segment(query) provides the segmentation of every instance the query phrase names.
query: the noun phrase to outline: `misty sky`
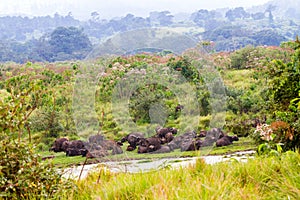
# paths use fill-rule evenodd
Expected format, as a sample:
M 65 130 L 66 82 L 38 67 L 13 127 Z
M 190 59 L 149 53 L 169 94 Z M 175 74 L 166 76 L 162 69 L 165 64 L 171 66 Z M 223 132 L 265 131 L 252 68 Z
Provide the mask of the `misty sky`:
M 32 16 L 41 15 L 52 15 L 57 12 L 62 15 L 66 15 L 70 10 L 75 18 L 82 18 L 86 19 L 90 17 L 91 12 L 96 11 L 99 13 L 101 18 L 110 19 L 108 18 L 124 16 L 129 13 L 139 16 L 146 17 L 150 12 L 155 10 L 160 11 L 169 10 L 173 14 L 184 12 L 188 12 L 190 13 L 200 9 L 206 9 L 225 8 L 227 7 L 232 8 L 240 6 L 247 7 L 264 4 L 270 0 L 192 0 L 104 0 L 33 0 L 0 0 L 0 15 L 23 14 Z

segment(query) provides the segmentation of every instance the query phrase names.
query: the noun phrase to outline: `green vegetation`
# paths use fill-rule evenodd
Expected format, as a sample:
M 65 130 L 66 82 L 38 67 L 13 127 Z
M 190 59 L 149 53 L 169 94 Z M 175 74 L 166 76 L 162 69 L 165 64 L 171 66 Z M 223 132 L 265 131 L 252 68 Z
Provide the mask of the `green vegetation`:
M 167 79 L 180 86 L 183 82 L 178 81 L 174 77 L 181 76 L 195 88 L 201 116 L 197 127 L 193 127 L 197 131 L 210 128 L 210 123 L 213 117 L 211 113 L 213 100 L 205 83 L 205 78 L 198 74 L 195 66 L 200 67 L 206 63 L 196 63 L 186 55 L 181 57 L 169 55 L 162 56 L 141 54 L 136 56 L 118 57 L 108 61 L 96 60 L 91 65 L 94 71 L 101 70 L 104 64 L 106 66 L 96 86 L 95 104 L 91 104 L 92 107 L 80 108 L 74 107 L 72 94 L 76 78 L 86 64 L 81 62 L 73 63 L 64 63 L 46 64 L 29 62 L 24 65 L 4 65 L 1 74 L 1 87 L 4 95 L 16 95 L 18 91 L 22 94 L 20 98 L 27 107 L 22 106 L 24 113 L 19 125 L 21 130 L 18 137 L 38 145 L 37 148 L 41 151 L 48 150 L 56 137 L 67 137 L 71 139 L 85 139 L 93 131 L 100 130 L 107 138 L 117 140 L 130 132 L 122 128 L 122 121 L 129 117 L 137 124 L 140 131 L 150 135 L 154 134 L 155 124 L 149 125 L 151 121 L 151 105 L 159 106 L 159 110 L 164 119 L 156 119 L 155 123 L 165 121 L 165 126 L 172 126 L 179 129 L 187 126 L 192 122 L 184 121 L 183 116 L 174 111 L 179 102 L 174 91 L 164 85 L 149 83 L 142 83 L 134 92 L 130 94 L 129 111 L 130 116 L 123 115 L 115 116 L 111 107 L 111 97 L 117 84 L 123 80 L 122 84 L 134 84 L 125 74 L 134 74 L 134 76 L 152 76 L 156 80 L 159 76 L 155 77 L 156 70 L 160 73 L 164 73 Z M 291 42 L 287 44 L 283 44 L 283 48 L 248 47 L 232 53 L 228 56 L 217 53 L 212 55 L 211 59 L 215 62 L 223 79 L 227 96 L 225 132 L 242 136 L 252 135 L 258 122 L 270 123 L 280 120 L 286 122 L 293 133 L 294 142 L 290 145 L 295 146 L 298 140 L 299 125 L 298 95 L 298 55 L 297 42 Z M 83 129 L 79 136 L 77 132 L 78 127 L 73 120 L 74 116 L 82 121 L 76 123 L 82 126 L 92 120 L 99 121 L 100 128 L 95 126 L 93 130 Z M 90 96 L 90 91 L 82 89 L 81 96 Z M 282 88 L 290 86 L 289 93 L 283 94 Z M 124 90 L 119 94 L 121 98 L 125 97 L 129 91 Z M 31 100 L 27 97 L 29 91 L 33 91 Z M 116 110 L 121 110 L 121 105 L 114 104 Z M 284 102 L 278 103 L 283 95 L 285 95 Z M 9 120 L 10 116 L 6 114 L 2 115 Z M 91 112 L 95 107 L 96 115 Z M 282 73 L 286 79 L 282 79 Z
M 47 90 L 43 87 L 48 84 L 38 79 L 30 80 L 34 74 L 27 74 L 25 75 L 15 76 L 10 78 L 5 81 L 6 91 L 1 93 L 0 106 L 1 117 L 0 124 L 0 184 L 0 197 L 7 199 L 30 199 L 34 198 L 43 199 L 49 199 L 58 197 L 62 193 L 68 191 L 74 187 L 73 182 L 69 180 L 62 179 L 61 174 L 57 172 L 52 163 L 46 162 L 41 162 L 41 158 L 36 152 L 32 143 L 32 136 L 28 127 L 28 120 L 30 116 L 39 106 L 42 101 L 47 95 Z M 26 135 L 23 135 L 27 129 Z
M 61 174 L 57 172 L 56 168 L 49 162 L 42 162 L 40 156 L 36 153 L 34 148 L 23 142 L 20 143 L 2 138 L 0 145 L 0 184 L 0 198 L 11 199 L 56 199 L 62 194 L 75 188 L 75 185 L 72 180 L 67 180 L 62 178 Z
M 298 38 L 275 48 L 249 47 L 227 54 L 216 53 L 206 60 L 195 61 L 191 55 L 197 52 L 193 50 L 181 56 L 144 54 L 93 61 L 93 63 L 81 62 L 51 63 L 27 63 L 22 65 L 10 64 L 1 65 L 0 96 L 0 133 L 1 145 L 0 188 L 1 196 L 18 199 L 23 198 L 54 198 L 58 196 L 74 199 L 91 199 L 100 197 L 106 199 L 156 199 L 162 198 L 234 199 L 238 198 L 255 199 L 270 199 L 279 198 L 296 199 L 300 196 L 299 169 L 299 153 L 295 153 L 300 146 L 300 85 L 300 43 Z M 99 180 L 96 173 L 76 184 L 79 190 L 75 189 L 72 181 L 63 179 L 53 165 L 62 167 L 85 162 L 85 157 L 67 157 L 62 153 L 51 153 L 47 152 L 56 137 L 86 140 L 88 136 L 100 131 L 105 137 L 116 141 L 132 131 L 144 132 L 146 136 L 154 135 L 156 126 L 160 123 L 177 128 L 179 134 L 183 134 L 183 130 L 196 122 L 195 131 L 212 129 L 210 122 L 219 117 L 221 122 L 224 115 L 226 123 L 223 130 L 230 135 L 237 134 L 241 140 L 227 147 L 217 148 L 205 148 L 200 151 L 188 152 L 175 151 L 167 154 L 138 154 L 134 151 L 118 155 L 103 157 L 100 161 L 113 160 L 124 161 L 132 159 L 158 159 L 166 157 L 183 157 L 226 153 L 257 148 L 258 155 L 263 156 L 251 160 L 246 164 L 237 162 L 223 163 L 212 166 L 204 164 L 200 159 L 196 166 L 186 169 L 170 170 L 141 174 L 113 174 L 102 169 Z M 182 113 L 174 111 L 181 99 L 177 99 L 177 90 L 172 90 L 174 85 L 188 93 L 186 82 L 195 89 L 195 98 L 200 108 L 200 116 L 194 116 L 189 104 L 184 105 L 191 116 L 186 120 Z M 224 81 L 224 87 L 214 82 L 204 83 L 216 78 L 207 72 L 200 71 L 210 62 L 215 62 L 217 68 Z M 208 92 L 213 90 L 217 91 L 215 95 L 221 95 L 223 88 L 226 92 L 226 107 L 217 114 L 212 112 L 218 105 Z M 123 105 L 112 101 L 112 95 L 129 101 L 129 116 L 121 112 Z M 94 90 L 88 90 L 86 82 L 78 82 L 78 78 L 94 79 Z M 41 157 L 36 154 L 37 150 L 44 157 L 55 155 L 52 163 L 41 161 Z M 129 118 L 138 126 L 129 128 L 122 125 Z M 80 97 L 96 97 L 92 103 L 84 98 L 73 99 L 73 92 Z M 131 86 L 138 86 L 131 94 Z M 150 83 L 146 78 L 159 81 Z M 172 85 L 158 84 L 165 81 Z M 88 162 L 98 162 L 90 158 Z M 133 73 L 133 79 L 127 75 Z M 158 119 L 152 116 L 163 116 Z M 69 192 L 74 189 L 74 193 Z
M 81 180 L 78 184 L 79 190 L 78 195 L 70 196 L 65 196 L 66 199 L 93 199 L 97 198 L 102 199 L 210 199 L 292 199 L 299 199 L 300 195 L 300 183 L 299 170 L 300 154 L 293 152 L 288 152 L 280 157 L 259 157 L 254 159 L 250 159 L 245 163 L 241 163 L 234 160 L 227 162 L 211 165 L 205 164 L 203 160 L 199 159 L 194 166 L 172 170 L 166 169 L 144 173 L 129 174 L 127 173 L 112 173 L 100 167 L 99 171 L 88 176 L 85 180 Z

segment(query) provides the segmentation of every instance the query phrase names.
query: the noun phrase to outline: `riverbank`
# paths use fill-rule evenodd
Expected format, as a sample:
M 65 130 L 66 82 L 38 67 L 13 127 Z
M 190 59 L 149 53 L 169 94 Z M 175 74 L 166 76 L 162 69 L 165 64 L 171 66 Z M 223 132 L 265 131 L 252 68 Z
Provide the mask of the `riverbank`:
M 84 163 L 89 164 L 96 164 L 104 162 L 115 162 L 113 161 L 119 162 L 123 161 L 125 162 L 133 160 L 141 160 L 146 159 L 148 160 L 170 158 L 186 158 L 204 156 L 225 155 L 232 154 L 236 152 L 240 152 L 252 150 L 255 150 L 257 147 L 253 140 L 248 137 L 244 138 L 240 138 L 240 141 L 235 142 L 231 145 L 222 147 L 205 147 L 199 151 L 189 151 L 181 152 L 179 148 L 174 151 L 169 153 L 159 154 L 149 154 L 151 153 L 143 154 L 139 154 L 135 151 L 126 151 L 126 145 L 123 146 L 123 154 L 113 155 L 108 156 L 95 159 L 90 159 L 86 160 L 86 158 L 79 156 L 71 157 L 67 157 L 64 152 L 57 153 L 51 152 L 40 152 L 39 154 L 43 157 L 51 157 L 53 164 L 60 168 L 67 168 L 75 166 L 80 166 L 84 164 Z

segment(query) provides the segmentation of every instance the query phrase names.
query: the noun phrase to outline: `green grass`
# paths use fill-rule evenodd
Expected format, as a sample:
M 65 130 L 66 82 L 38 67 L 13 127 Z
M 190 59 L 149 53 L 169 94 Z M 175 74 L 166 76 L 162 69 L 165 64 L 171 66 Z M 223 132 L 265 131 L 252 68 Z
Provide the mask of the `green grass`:
M 224 70 L 223 73 L 222 77 L 225 85 L 231 87 L 233 87 L 237 89 L 249 89 L 251 85 L 259 81 L 253 79 L 252 77 L 254 72 L 254 70 L 248 69 L 244 69 L 242 70 Z
M 69 194 L 64 198 L 69 199 L 205 199 L 209 200 L 214 199 L 218 200 L 235 199 L 300 199 L 300 153 L 288 152 L 280 157 L 260 157 L 250 160 L 246 163 L 232 161 L 220 163 L 213 165 L 205 164 L 202 159 L 197 160 L 196 165 L 185 168 L 175 169 L 165 169 L 143 173 L 130 174 L 128 173 L 112 173 L 100 168 L 98 173 L 90 174 L 86 179 L 77 182 L 78 188 L 77 193 Z M 96 182 L 100 176 L 99 183 Z
M 64 152 L 55 153 L 53 152 L 39 152 L 38 154 L 42 157 L 52 156 L 56 156 L 51 160 L 53 160 L 53 164 L 60 167 L 66 167 L 72 165 L 76 165 L 83 164 L 86 158 L 81 156 L 77 156 L 67 157 Z
M 240 136 L 239 141 L 233 142 L 233 144 L 228 146 L 220 147 L 215 147 L 211 150 L 213 151 L 208 152 L 209 155 L 217 155 L 228 154 L 241 151 L 252 150 L 256 150 L 256 146 L 254 142 L 251 138 L 247 137 L 241 137 Z

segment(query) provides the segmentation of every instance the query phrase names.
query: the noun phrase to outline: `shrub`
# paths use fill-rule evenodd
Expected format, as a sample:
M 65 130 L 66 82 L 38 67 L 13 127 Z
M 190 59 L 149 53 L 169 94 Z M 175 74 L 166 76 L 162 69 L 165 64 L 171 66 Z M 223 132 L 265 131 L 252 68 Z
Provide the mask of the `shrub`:
M 276 122 L 272 122 L 269 126 L 268 124 L 264 124 L 257 126 L 255 131 L 254 132 L 253 136 L 257 143 L 261 144 L 258 149 L 262 152 L 269 151 L 272 149 L 277 149 L 277 152 L 280 145 L 281 147 L 282 145 L 282 150 L 286 151 L 289 150 L 294 149 L 299 146 L 299 136 L 289 124 L 283 121 L 274 121 Z
M 38 151 L 48 151 L 49 150 L 49 146 L 43 143 L 39 143 L 36 147 Z
M 235 115 L 237 116 L 233 119 L 227 120 L 225 126 L 228 131 L 233 133 L 240 137 L 245 137 L 249 135 L 253 132 L 254 129 L 259 122 L 261 120 L 257 119 L 251 119 L 251 117 L 247 115 L 243 115 L 241 116 Z
M 211 116 L 203 116 L 205 117 L 200 117 L 199 124 L 199 129 L 201 130 L 209 128 L 209 125 L 211 120 Z
M 45 162 L 41 162 L 40 156 L 34 153 L 34 148 L 25 144 L 10 140 L 5 139 L 0 142 L 0 195 L 9 199 L 39 199 L 43 198 L 46 199 L 58 197 L 60 193 L 62 193 L 73 188 L 72 182 L 63 179 L 61 174 L 54 168 L 51 163 Z
M 242 69 L 251 67 L 248 65 L 251 63 L 249 63 L 251 56 L 255 50 L 256 49 L 252 46 L 248 46 L 239 50 L 238 50 L 232 54 L 231 53 L 230 59 L 231 57 L 231 67 L 235 69 Z

